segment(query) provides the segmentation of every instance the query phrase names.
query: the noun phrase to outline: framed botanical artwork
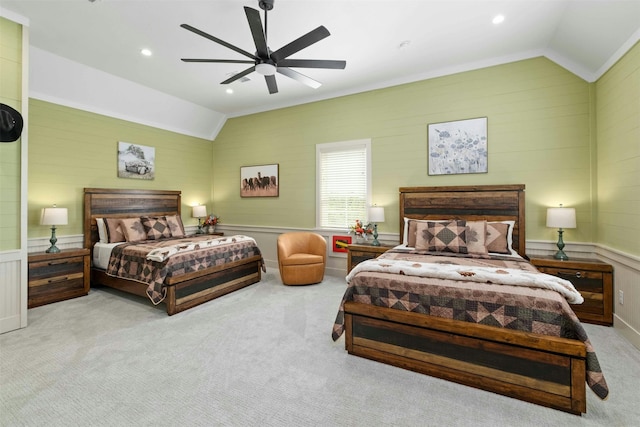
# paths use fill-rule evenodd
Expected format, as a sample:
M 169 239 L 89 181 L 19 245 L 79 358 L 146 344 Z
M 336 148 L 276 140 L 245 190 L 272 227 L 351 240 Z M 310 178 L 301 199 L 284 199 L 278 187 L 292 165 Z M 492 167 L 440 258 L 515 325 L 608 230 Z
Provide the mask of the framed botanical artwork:
M 428 175 L 434 175 L 480 173 L 488 173 L 487 122 L 487 117 L 478 118 L 430 124 L 428 126 Z
M 155 176 L 155 148 L 146 146 L 123 142 L 118 142 L 118 177 L 125 178 L 153 180 Z
M 240 174 L 240 193 L 241 197 L 279 197 L 279 164 L 268 164 L 270 165 L 247 166 L 241 167 Z
M 347 245 L 352 244 L 352 236 L 346 235 L 333 235 L 332 238 L 332 252 L 340 252 L 344 253 L 348 252 Z

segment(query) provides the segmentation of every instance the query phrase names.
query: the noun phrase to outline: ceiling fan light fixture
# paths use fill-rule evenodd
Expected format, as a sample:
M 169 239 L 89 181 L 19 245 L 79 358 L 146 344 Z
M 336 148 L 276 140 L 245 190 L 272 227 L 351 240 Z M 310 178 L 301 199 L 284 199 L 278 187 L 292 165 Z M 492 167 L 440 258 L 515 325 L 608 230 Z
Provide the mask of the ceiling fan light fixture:
M 260 63 L 255 66 L 255 71 L 262 75 L 267 76 L 271 76 L 275 75 L 276 71 L 276 66 L 272 64 L 266 63 Z

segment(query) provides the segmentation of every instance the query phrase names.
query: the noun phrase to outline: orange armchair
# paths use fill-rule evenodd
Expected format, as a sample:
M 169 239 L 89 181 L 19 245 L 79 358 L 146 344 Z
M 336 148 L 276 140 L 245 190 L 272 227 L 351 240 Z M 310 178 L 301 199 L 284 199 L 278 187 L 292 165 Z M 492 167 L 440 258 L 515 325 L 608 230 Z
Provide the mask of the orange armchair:
M 278 259 L 278 263 L 282 282 L 286 285 L 302 285 L 318 283 L 323 280 L 326 261 L 326 241 L 321 235 L 309 232 L 292 232 L 280 234 L 277 241 Z

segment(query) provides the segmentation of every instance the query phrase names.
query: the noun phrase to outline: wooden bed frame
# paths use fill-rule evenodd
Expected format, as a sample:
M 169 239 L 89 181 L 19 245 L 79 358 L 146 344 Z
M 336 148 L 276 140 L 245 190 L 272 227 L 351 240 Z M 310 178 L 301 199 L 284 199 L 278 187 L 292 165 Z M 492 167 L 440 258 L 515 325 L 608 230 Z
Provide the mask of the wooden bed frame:
M 91 249 L 99 239 L 96 218 L 107 217 L 120 217 L 181 215 L 181 191 L 84 188 L 84 247 Z M 167 294 L 164 301 L 167 313 L 172 315 L 196 306 L 261 280 L 262 259 L 259 255 L 244 260 L 230 263 L 223 266 L 218 266 L 182 276 L 167 279 Z M 129 280 L 108 276 L 103 269 L 91 268 L 91 286 L 102 285 L 148 298 L 146 293 L 147 285 Z
M 511 330 L 347 301 L 345 305 L 345 346 L 349 353 L 381 362 L 579 415 L 586 411 L 586 347 L 581 341 Z M 491 186 L 422 187 L 400 188 L 400 215 L 402 236 L 405 217 L 419 219 L 514 220 L 513 247 L 520 255 L 525 256 L 524 185 L 489 185 Z

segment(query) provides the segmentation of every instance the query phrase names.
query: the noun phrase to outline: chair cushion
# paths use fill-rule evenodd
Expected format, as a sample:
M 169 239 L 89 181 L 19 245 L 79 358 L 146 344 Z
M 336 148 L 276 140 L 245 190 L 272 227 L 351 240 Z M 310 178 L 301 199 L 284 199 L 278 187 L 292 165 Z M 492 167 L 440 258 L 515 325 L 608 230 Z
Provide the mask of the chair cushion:
M 299 265 L 316 264 L 322 264 L 324 260 L 322 256 L 310 254 L 300 253 L 290 255 L 290 256 L 285 259 L 281 259 L 280 261 L 283 266 Z

